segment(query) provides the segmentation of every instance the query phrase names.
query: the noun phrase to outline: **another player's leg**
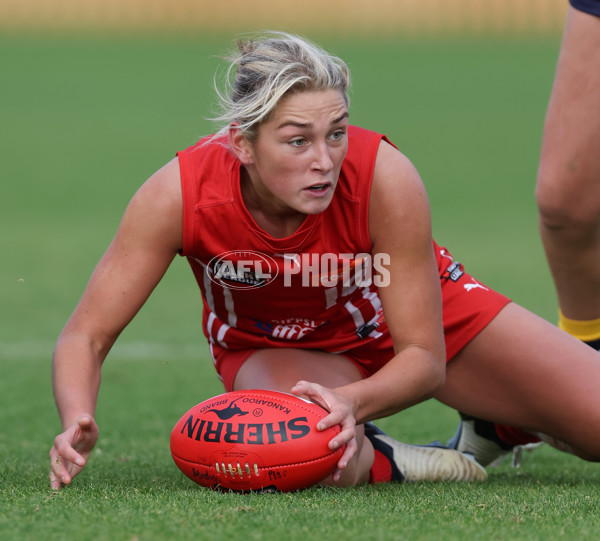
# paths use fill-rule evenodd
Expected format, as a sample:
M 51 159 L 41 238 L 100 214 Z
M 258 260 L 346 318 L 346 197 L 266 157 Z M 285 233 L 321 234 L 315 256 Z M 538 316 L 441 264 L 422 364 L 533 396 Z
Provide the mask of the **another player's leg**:
M 560 313 L 559 326 L 596 349 L 600 350 L 600 80 L 600 18 L 569 7 L 554 83 L 545 122 L 536 190 L 536 197 L 539 209 L 540 232 L 558 295 Z
M 568 15 L 553 89 L 546 117 L 536 192 L 539 211 L 540 231 L 558 294 L 560 308 L 559 327 L 594 348 L 600 351 L 600 154 L 598 150 L 600 146 L 600 19 L 570 7 Z M 482 465 L 492 464 L 512 453 L 514 459 L 519 457 L 521 446 L 506 443 L 497 434 L 498 426 L 494 423 L 461 413 L 461 420 L 456 434 L 447 445 L 460 450 L 473 452 Z
M 343 473 L 338 486 L 350 486 L 363 483 L 415 481 L 419 480 L 436 481 L 465 481 L 482 480 L 486 478 L 485 470 L 473 460 L 461 453 L 454 450 L 409 445 L 398 442 L 380 432 L 374 438 L 372 433 L 365 437 L 364 426 L 357 426 L 358 453 Z M 236 376 L 234 385 L 235 389 L 252 388 L 262 388 L 287 392 L 300 380 L 312 381 L 331 388 L 339 387 L 362 378 L 356 365 L 343 356 L 322 352 L 293 349 L 280 350 L 266 349 L 254 352 L 240 368 Z
M 483 462 L 488 463 L 493 459 L 494 449 L 491 445 L 478 448 L 480 443 L 492 442 L 499 457 L 514 446 L 541 439 L 588 460 L 600 460 L 600 394 L 596 391 L 600 385 L 600 366 L 596 352 L 549 323 L 515 304 L 511 303 L 448 364 L 446 383 L 436 397 L 447 405 L 478 419 L 493 421 L 494 433 L 490 433 L 486 428 L 478 431 L 475 423 L 471 423 L 469 431 L 477 437 L 471 439 L 471 448 L 457 445 L 465 451 L 472 452 Z

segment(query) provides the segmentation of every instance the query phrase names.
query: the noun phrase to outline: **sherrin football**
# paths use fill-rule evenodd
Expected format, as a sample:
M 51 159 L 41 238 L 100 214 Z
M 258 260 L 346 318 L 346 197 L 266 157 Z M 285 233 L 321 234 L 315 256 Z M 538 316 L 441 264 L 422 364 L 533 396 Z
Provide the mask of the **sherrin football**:
M 172 430 L 170 441 L 171 454 L 177 466 L 188 478 L 204 487 L 237 491 L 270 490 L 285 492 L 303 489 L 318 483 L 332 473 L 343 452 L 343 447 L 332 453 L 327 444 L 340 430 L 339 425 L 319 432 L 316 428 L 318 421 L 327 415 L 327 411 L 316 404 L 290 394 L 264 390 L 244 390 L 226 393 L 209 399 L 193 407 L 181 417 Z

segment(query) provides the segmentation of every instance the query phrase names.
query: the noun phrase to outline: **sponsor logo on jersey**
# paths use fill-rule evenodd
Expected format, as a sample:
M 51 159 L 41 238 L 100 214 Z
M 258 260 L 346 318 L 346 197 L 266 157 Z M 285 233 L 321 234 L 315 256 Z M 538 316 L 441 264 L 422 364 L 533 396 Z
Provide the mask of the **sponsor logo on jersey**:
M 303 318 L 288 318 L 280 320 L 262 321 L 254 318 L 254 324 L 257 329 L 276 338 L 290 340 L 297 340 L 301 339 L 328 321 L 323 321 L 319 322 L 314 320 Z

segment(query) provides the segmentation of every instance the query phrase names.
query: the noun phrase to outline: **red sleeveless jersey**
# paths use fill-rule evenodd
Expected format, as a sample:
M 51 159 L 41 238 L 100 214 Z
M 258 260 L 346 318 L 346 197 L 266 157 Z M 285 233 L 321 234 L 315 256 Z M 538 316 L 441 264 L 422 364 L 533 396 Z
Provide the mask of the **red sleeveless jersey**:
M 178 153 L 183 191 L 183 256 L 187 257 L 202 292 L 203 304 L 203 330 L 210 343 L 224 350 L 250 350 L 262 348 L 290 347 L 348 353 L 355 356 L 367 374 L 373 372 L 393 356 L 392 342 L 384 318 L 376 284 L 369 279 L 377 254 L 370 260 L 371 243 L 368 226 L 368 211 L 372 177 L 379 144 L 386 136 L 351 125 L 348 130 L 349 145 L 332 201 L 323 213 L 308 216 L 292 236 L 276 239 L 257 226 L 243 203 L 240 188 L 240 163 L 226 147 L 226 139 L 204 140 Z M 451 358 L 483 328 L 509 300 L 468 275 L 459 262 L 454 262 L 449 252 L 434 243 L 442 290 L 444 326 L 447 358 Z M 234 370 L 228 376 L 228 386 L 232 385 Z
M 201 290 L 204 304 L 203 329 L 210 342 L 229 349 L 277 347 L 300 347 L 336 352 L 347 350 L 379 337 L 386 330 L 376 286 L 368 279 L 372 266 L 369 260 L 371 248 L 368 227 L 368 204 L 375 159 L 382 135 L 350 125 L 348 132 L 349 146 L 331 204 L 323 213 L 308 216 L 293 235 L 275 239 L 257 225 L 243 204 L 240 188 L 240 161 L 226 148 L 224 139 L 208 142 L 204 140 L 178 154 L 183 188 L 183 255 L 187 257 Z

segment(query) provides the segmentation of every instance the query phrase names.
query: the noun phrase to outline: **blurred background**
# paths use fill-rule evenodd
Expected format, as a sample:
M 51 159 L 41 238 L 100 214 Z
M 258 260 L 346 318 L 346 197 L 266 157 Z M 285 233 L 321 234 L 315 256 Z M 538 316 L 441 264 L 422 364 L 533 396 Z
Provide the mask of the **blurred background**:
M 275 0 L 257 0 L 253 2 L 239 0 L 1 0 L 0 5 L 0 28 L 13 30 L 74 32 L 104 31 L 147 32 L 163 34 L 236 32 L 268 28 L 300 32 L 316 32 L 326 35 L 379 37 L 405 35 L 420 37 L 424 35 L 474 34 L 491 35 L 556 33 L 562 26 L 567 3 L 562 0 L 424 0 L 381 0 L 374 2 L 367 0 L 307 0 L 297 5 Z
M 243 35 L 269 28 L 300 33 L 345 59 L 352 71 L 351 122 L 387 134 L 417 166 L 430 194 L 436 241 L 447 246 L 471 273 L 552 322 L 556 319 L 556 299 L 538 237 L 534 188 L 543 119 L 551 87 L 568 0 L 307 0 L 303 2 L 210 0 L 0 0 L 0 155 L 2 159 L 0 205 L 0 362 L 31 362 L 47 376 L 53 343 L 74 307 L 94 267 L 113 236 L 126 204 L 140 184 L 175 154 L 215 128 L 207 119 L 214 111 L 213 76 L 226 68 L 220 57 Z M 110 357 L 133 359 L 191 359 L 206 372 L 212 390 L 219 390 L 201 334 L 201 298 L 185 261 L 177 260 L 146 306 L 122 336 Z

